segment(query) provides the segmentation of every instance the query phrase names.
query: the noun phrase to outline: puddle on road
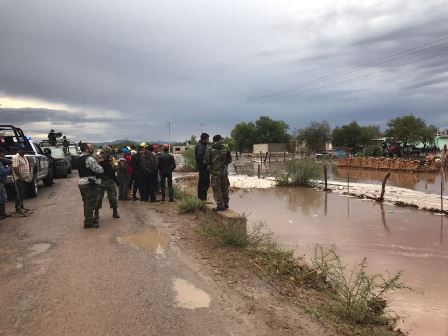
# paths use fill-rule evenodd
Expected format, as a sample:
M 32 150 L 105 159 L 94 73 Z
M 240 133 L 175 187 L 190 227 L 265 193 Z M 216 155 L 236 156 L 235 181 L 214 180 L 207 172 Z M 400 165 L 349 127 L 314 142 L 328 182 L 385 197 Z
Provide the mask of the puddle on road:
M 207 308 L 210 306 L 211 300 L 210 296 L 204 291 L 198 288 L 189 282 L 185 280 L 176 277 L 173 281 L 173 286 L 176 292 L 176 299 L 175 306 L 181 308 L 188 309 Z
M 166 248 L 168 250 L 170 240 L 166 235 L 161 234 L 154 230 L 147 230 L 141 233 L 131 234 L 117 237 L 117 241 L 121 244 L 127 244 L 132 246 L 138 250 L 142 249 L 145 250 L 154 250 L 157 254 L 161 255 L 165 255 Z
M 33 257 L 42 253 L 46 252 L 52 245 L 49 243 L 36 243 L 38 244 L 33 244 L 30 248 L 31 252 L 28 255 L 28 257 Z
M 401 208 L 372 201 L 365 201 L 341 196 L 337 193 L 325 193 L 306 188 L 273 188 L 268 190 L 236 191 L 231 196 L 230 206 L 234 211 L 249 214 L 249 223 L 265 222 L 267 230 L 272 232 L 278 242 L 296 250 L 298 255 L 312 256 L 315 243 L 326 245 L 336 244 L 339 253 L 348 264 L 358 263 L 360 258 L 367 256 L 370 273 L 381 273 L 403 270 L 403 281 L 415 291 L 400 291 L 392 295 L 391 308 L 406 318 L 403 325 L 405 330 L 412 330 L 410 335 L 423 335 L 448 336 L 448 292 L 445 287 L 448 282 L 448 216 L 435 216 L 431 213 L 407 208 Z

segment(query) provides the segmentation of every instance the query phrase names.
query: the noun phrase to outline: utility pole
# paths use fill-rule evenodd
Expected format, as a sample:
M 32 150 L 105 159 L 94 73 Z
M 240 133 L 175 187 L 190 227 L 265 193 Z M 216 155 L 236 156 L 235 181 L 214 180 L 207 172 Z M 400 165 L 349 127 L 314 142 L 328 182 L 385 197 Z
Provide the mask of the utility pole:
M 203 132 L 203 126 L 205 126 L 205 124 L 201 123 L 200 122 L 201 130 L 201 135 Z
M 171 153 L 171 129 L 172 123 L 170 122 L 168 122 L 168 132 L 169 148 L 169 153 Z

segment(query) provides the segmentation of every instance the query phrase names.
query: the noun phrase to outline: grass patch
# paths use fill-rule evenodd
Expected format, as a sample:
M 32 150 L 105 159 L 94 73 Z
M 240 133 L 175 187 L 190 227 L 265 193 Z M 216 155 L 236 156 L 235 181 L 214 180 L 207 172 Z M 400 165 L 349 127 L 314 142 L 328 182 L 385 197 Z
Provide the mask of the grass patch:
M 196 198 L 189 196 L 185 196 L 178 204 L 178 206 L 181 213 L 189 213 L 201 211 L 205 211 L 205 204 L 203 201 Z
M 244 230 L 242 225 L 234 224 L 225 224 L 219 221 L 214 215 L 210 214 L 204 214 L 201 218 L 201 222 L 200 231 L 204 234 L 220 244 L 229 246 L 240 247 L 244 248 L 252 244 L 253 239 L 253 235 L 247 235 L 246 231 Z
M 294 159 L 288 162 L 287 163 L 286 171 L 278 174 L 276 178 L 276 182 L 278 186 L 306 186 L 310 185 L 311 180 L 319 179 L 322 175 L 322 167 L 317 163 L 313 160 L 309 159 L 300 160 L 298 159 Z

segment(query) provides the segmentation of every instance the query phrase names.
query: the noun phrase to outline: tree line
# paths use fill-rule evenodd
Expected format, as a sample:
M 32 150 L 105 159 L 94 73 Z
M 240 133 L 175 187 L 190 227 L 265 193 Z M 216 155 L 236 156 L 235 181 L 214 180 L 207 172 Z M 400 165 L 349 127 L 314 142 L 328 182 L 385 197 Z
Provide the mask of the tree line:
M 288 124 L 281 120 L 274 120 L 266 116 L 262 116 L 254 122 L 242 122 L 235 125 L 231 132 L 231 136 L 225 140 L 231 150 L 242 152 L 251 152 L 254 144 L 263 143 L 290 143 L 290 140 L 295 140 L 305 146 L 308 151 L 314 153 L 324 152 L 325 148 L 325 144 L 331 142 L 334 147 L 340 147 L 353 149 L 357 149 L 372 145 L 375 139 L 382 137 L 387 137 L 392 139 L 396 142 L 401 142 L 403 146 L 421 144 L 425 147 L 434 145 L 435 137 L 438 129 L 433 125 L 429 125 L 422 119 L 411 114 L 391 119 L 388 123 L 388 128 L 382 133 L 379 126 L 373 125 L 360 126 L 355 120 L 348 124 L 336 127 L 332 129 L 327 121 L 314 121 L 305 127 L 291 132 Z

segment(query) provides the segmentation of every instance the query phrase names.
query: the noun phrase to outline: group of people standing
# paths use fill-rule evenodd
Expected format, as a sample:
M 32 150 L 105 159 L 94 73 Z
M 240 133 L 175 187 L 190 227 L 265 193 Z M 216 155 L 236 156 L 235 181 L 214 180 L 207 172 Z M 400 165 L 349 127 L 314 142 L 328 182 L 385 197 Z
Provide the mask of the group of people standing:
M 163 152 L 158 154 L 158 144 L 150 147 L 143 143 L 138 147 L 138 151 L 133 153 L 127 147 L 121 150 L 121 157 L 117 160 L 111 148 L 106 146 L 100 152 L 98 156 L 94 157 L 94 151 L 92 145 L 85 143 L 81 143 L 82 154 L 78 160 L 78 171 L 80 178 L 79 187 L 84 205 L 84 228 L 99 228 L 99 211 L 102 207 L 102 201 L 106 192 L 113 214 L 113 218 L 119 218 L 118 209 L 118 201 L 135 200 L 146 202 L 157 202 L 156 194 L 160 186 L 163 201 L 165 201 L 165 185 L 168 181 L 168 189 L 169 201 L 174 201 L 172 182 L 172 173 L 176 167 L 174 157 L 170 154 L 168 145 L 163 145 Z M 132 189 L 132 199 L 129 194 Z M 117 185 L 119 189 L 117 198 Z
M 198 197 L 200 200 L 207 201 L 207 192 L 211 183 L 214 199 L 217 205 L 214 211 L 223 211 L 229 208 L 229 188 L 230 184 L 228 176 L 228 166 L 232 161 L 230 150 L 224 145 L 222 135 L 215 135 L 213 138 L 213 143 L 209 145 L 209 135 L 206 133 L 202 133 L 199 142 L 195 148 L 195 156 L 197 168 L 199 172 L 198 187 Z

